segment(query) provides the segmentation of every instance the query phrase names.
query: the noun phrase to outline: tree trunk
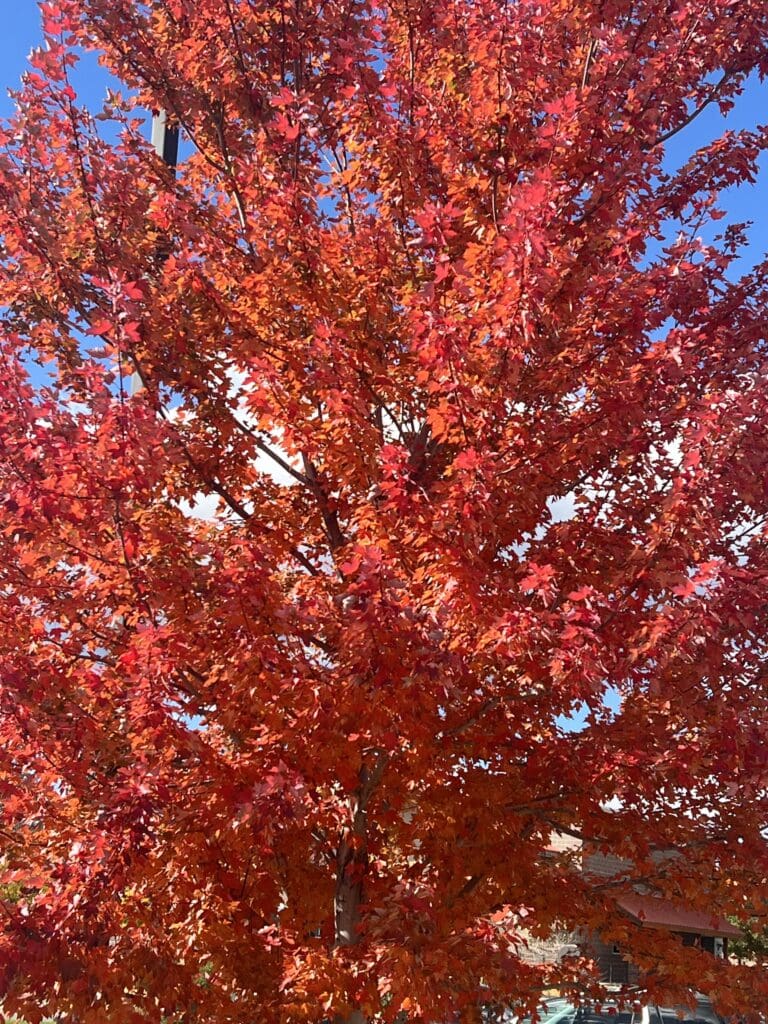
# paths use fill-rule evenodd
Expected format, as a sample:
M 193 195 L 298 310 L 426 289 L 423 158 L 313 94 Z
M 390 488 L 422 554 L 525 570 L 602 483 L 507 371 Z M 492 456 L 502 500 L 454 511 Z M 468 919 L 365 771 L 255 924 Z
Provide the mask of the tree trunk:
M 360 909 L 363 893 L 363 879 L 367 864 L 367 852 L 365 844 L 365 835 L 358 832 L 357 828 L 353 825 L 352 833 L 341 840 L 337 854 L 337 873 L 334 905 L 335 919 L 335 943 L 337 947 L 355 945 L 359 936 Z M 355 813 L 355 825 L 359 816 Z
M 334 901 L 335 947 L 346 947 L 356 945 L 360 936 L 360 909 L 363 899 L 365 875 L 368 861 L 368 804 L 381 778 L 385 763 L 385 756 L 379 755 L 373 768 L 369 771 L 366 765 L 362 765 L 359 774 L 359 785 L 352 808 L 352 822 L 341 838 L 337 852 L 336 888 Z M 345 1015 L 338 1014 L 334 1018 L 334 1024 L 366 1024 L 366 1017 L 360 1010 L 354 1009 Z

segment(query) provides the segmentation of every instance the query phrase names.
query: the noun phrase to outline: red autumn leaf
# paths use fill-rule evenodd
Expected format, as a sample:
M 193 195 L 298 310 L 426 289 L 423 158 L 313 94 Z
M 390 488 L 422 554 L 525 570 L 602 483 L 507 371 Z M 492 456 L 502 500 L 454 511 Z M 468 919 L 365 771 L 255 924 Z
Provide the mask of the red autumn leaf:
M 556 571 L 552 565 L 539 565 L 534 562 L 529 562 L 527 573 L 520 583 L 520 590 L 526 593 L 532 591 L 540 591 L 546 589 L 551 583 L 556 575 Z
M 297 122 L 291 122 L 284 114 L 280 114 L 275 119 L 273 123 L 276 130 L 288 141 L 293 141 L 298 137 L 300 130 L 300 124 Z
M 128 299 L 135 300 L 141 300 L 144 296 L 144 291 L 141 285 L 135 282 L 126 281 L 123 286 L 123 293 Z
M 90 328 L 86 331 L 86 334 L 91 335 L 96 335 L 101 336 L 109 334 L 113 331 L 114 327 L 111 321 L 104 319 L 100 319 L 91 324 Z

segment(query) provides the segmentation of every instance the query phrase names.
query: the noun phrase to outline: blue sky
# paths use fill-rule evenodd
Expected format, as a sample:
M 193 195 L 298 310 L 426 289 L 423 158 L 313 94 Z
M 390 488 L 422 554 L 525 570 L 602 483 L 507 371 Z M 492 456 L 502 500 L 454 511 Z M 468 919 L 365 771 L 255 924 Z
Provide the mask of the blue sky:
M 8 89 L 17 87 L 22 73 L 27 65 L 27 58 L 33 47 L 40 45 L 42 38 L 37 0 L 10 0 L 4 13 L 2 29 L 0 33 L 0 117 L 6 117 L 14 108 L 7 94 Z M 80 69 L 76 82 L 81 101 L 90 107 L 100 107 L 105 96 L 106 72 L 95 66 L 95 62 L 89 61 L 87 66 Z

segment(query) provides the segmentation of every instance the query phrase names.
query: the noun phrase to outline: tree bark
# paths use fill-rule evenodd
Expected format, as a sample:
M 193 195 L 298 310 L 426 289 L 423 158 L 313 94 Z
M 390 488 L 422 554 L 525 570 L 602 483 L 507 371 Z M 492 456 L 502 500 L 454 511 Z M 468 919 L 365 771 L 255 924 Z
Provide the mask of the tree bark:
M 360 939 L 360 909 L 363 901 L 364 883 L 368 860 L 368 807 L 371 798 L 382 776 L 385 764 L 385 756 L 379 753 L 371 770 L 364 762 L 359 771 L 359 785 L 353 801 L 351 826 L 342 834 L 337 851 L 336 885 L 334 903 L 335 947 L 354 946 Z M 334 1024 L 365 1024 L 366 1018 L 362 1011 L 355 1009 L 345 1015 L 338 1014 L 334 1018 Z

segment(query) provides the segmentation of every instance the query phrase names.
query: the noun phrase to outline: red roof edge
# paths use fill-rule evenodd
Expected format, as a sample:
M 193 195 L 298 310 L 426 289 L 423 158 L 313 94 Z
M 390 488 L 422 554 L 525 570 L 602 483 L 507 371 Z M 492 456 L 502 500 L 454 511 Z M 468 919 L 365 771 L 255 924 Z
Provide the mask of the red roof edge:
M 619 907 L 645 927 L 662 928 L 667 930 L 713 936 L 736 938 L 741 936 L 741 930 L 719 915 L 678 907 L 668 901 L 652 897 L 638 896 L 625 896 L 617 901 Z

